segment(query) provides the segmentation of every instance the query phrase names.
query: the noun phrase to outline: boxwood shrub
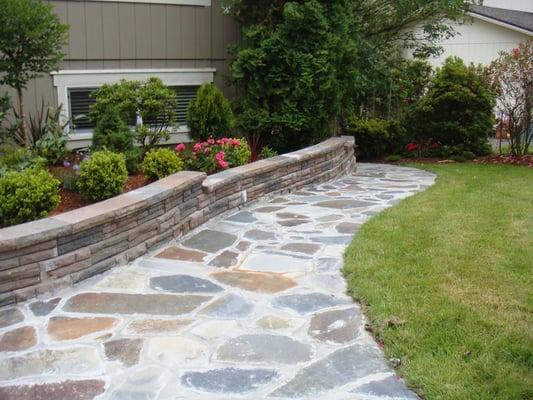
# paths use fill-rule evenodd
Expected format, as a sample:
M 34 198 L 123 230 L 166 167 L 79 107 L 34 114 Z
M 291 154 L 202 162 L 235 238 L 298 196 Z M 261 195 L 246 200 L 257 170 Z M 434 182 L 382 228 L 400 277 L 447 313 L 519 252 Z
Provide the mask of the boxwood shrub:
M 22 223 L 45 217 L 58 205 L 60 200 L 59 191 L 60 182 L 45 170 L 41 169 L 30 168 L 22 171 L 9 171 L 0 177 L 0 217 L 4 224 L 11 225 Z
M 78 173 L 78 189 L 85 197 L 92 201 L 100 201 L 117 195 L 123 192 L 125 183 L 128 177 L 124 155 L 115 153 L 108 151 L 97 151 L 91 155 L 89 159 L 81 163 Z
M 147 177 L 151 180 L 157 180 L 165 177 L 182 170 L 184 164 L 180 157 L 173 151 L 165 148 L 152 150 L 147 153 L 142 164 L 142 170 Z

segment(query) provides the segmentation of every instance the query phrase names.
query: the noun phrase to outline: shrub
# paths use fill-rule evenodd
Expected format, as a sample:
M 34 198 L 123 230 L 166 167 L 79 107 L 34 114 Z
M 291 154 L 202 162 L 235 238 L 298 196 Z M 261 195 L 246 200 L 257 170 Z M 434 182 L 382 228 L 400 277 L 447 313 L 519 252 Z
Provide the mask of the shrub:
M 183 169 L 183 162 L 174 151 L 164 148 L 159 149 L 150 150 L 146 155 L 142 164 L 142 169 L 145 175 L 151 180 L 155 180 L 160 179 L 180 171 Z
M 115 152 L 126 152 L 133 148 L 133 134 L 129 127 L 123 122 L 117 109 L 111 107 L 99 115 L 93 135 L 92 142 L 94 150 L 99 150 L 106 149 Z
M 230 167 L 234 167 L 245 164 L 250 160 L 251 153 L 249 145 L 245 139 L 229 138 L 222 138 L 217 140 L 209 139 L 206 141 L 196 143 L 190 148 L 182 144 L 176 145 L 176 150 L 185 163 L 187 169 L 202 171 L 210 174 Z
M 208 83 L 201 86 L 195 99 L 189 103 L 187 114 L 187 125 L 191 132 L 191 137 L 196 140 L 206 140 L 211 137 L 218 138 L 230 132 L 233 127 L 233 114 L 229 102 L 218 88 Z
M 127 177 L 127 173 L 124 155 L 115 153 L 108 151 L 98 151 L 92 154 L 90 158 L 82 162 L 78 171 L 78 180 L 77 185 L 80 192 L 91 201 L 98 201 L 106 199 L 122 193 Z
M 261 150 L 260 155 L 261 159 L 265 159 L 277 156 L 278 155 L 277 151 L 268 146 L 265 146 L 261 148 Z
M 139 172 L 140 168 L 140 164 L 142 160 L 142 150 L 137 147 L 132 147 L 131 149 L 123 153 L 125 157 L 125 160 L 128 173 L 133 174 Z
M 369 119 L 365 120 L 352 117 L 347 123 L 346 133 L 354 136 L 357 147 L 357 151 L 358 155 L 364 158 L 378 157 L 396 152 L 403 149 L 406 141 L 405 131 L 397 120 Z
M 392 162 L 396 162 L 401 160 L 401 155 L 394 154 L 387 157 L 386 158 L 387 161 Z
M 60 182 L 44 170 L 27 169 L 19 172 L 11 171 L 0 177 L 0 216 L 6 225 L 13 225 L 45 217 L 59 204 L 60 198 L 58 192 Z
M 250 161 L 251 153 L 250 148 L 245 138 L 238 139 L 234 138 L 222 138 L 217 141 L 217 144 L 220 145 L 221 149 L 225 154 L 225 159 L 228 163 L 230 167 L 234 167 L 246 164 Z
M 15 171 L 22 171 L 28 169 L 44 169 L 46 166 L 46 160 L 41 157 L 37 157 L 30 151 L 24 148 L 19 147 L 16 145 L 5 144 L 0 146 L 0 172 Z
M 477 153 L 484 150 L 493 125 L 493 110 L 495 103 L 495 98 L 489 87 L 482 68 L 472 66 L 466 67 L 461 59 L 456 57 L 450 57 L 436 73 L 427 92 L 417 105 L 412 115 L 408 117 L 410 127 L 414 132 L 417 142 L 426 142 L 430 140 L 437 142 L 441 145 L 455 146 L 464 145 L 467 150 Z

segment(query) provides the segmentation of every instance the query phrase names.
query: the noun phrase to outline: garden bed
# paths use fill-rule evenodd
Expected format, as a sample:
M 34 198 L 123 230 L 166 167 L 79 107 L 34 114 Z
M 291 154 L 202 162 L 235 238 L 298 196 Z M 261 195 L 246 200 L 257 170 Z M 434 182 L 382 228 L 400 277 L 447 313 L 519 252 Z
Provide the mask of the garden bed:
M 467 163 L 484 164 L 492 164 L 511 165 L 533 167 L 533 155 L 514 156 L 507 154 L 503 154 L 499 155 L 479 156 L 470 161 L 465 162 Z M 435 164 L 458 163 L 455 161 L 447 158 L 427 157 L 403 157 L 396 161 L 390 161 L 385 158 L 371 159 L 370 162 L 397 164 L 419 163 L 422 164 Z
M 0 229 L 0 282 L 0 305 L 18 302 L 57 288 L 73 284 L 136 258 L 153 248 L 174 238 L 180 237 L 210 219 L 224 212 L 237 208 L 268 194 L 294 191 L 308 185 L 329 180 L 352 171 L 355 164 L 354 151 L 354 141 L 352 137 L 335 137 L 316 145 L 283 155 L 224 170 L 209 176 L 202 172 L 184 171 L 171 175 L 145 186 L 94 204 L 31 222 Z
M 60 190 L 60 195 L 61 199 L 59 205 L 49 213 L 49 216 L 53 216 L 82 207 L 89 205 L 91 203 L 79 193 L 62 187 Z M 149 184 L 149 182 L 142 172 L 128 176 L 124 189 L 124 193 L 134 190 Z

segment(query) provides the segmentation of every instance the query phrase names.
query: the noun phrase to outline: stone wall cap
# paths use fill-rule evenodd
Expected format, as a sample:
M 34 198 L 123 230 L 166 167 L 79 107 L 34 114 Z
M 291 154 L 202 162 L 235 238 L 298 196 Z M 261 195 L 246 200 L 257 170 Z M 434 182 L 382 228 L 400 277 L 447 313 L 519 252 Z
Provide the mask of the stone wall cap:
M 71 225 L 53 217 L 29 222 L 0 229 L 0 252 L 13 250 L 54 239 L 59 236 L 71 233 L 72 229 Z

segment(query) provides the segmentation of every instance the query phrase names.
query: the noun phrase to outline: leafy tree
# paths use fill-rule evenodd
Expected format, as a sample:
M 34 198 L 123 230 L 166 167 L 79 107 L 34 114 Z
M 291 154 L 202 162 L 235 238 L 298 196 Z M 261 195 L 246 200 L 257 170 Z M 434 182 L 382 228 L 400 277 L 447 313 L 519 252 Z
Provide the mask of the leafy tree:
M 97 101 L 91 107 L 90 117 L 98 126 L 98 121 L 105 116 L 110 108 L 115 109 L 125 124 L 129 125 L 138 123 L 136 129 L 136 139 L 145 152 L 157 145 L 162 140 L 167 140 L 170 136 L 169 128 L 173 125 L 177 103 L 175 91 L 163 84 L 159 78 L 151 77 L 145 82 L 123 80 L 114 84 L 107 84 L 92 92 L 91 96 Z M 141 121 L 136 121 L 139 116 Z
M 230 136 L 233 125 L 233 115 L 229 101 L 224 96 L 220 90 L 212 84 L 208 83 L 201 86 L 195 99 L 189 103 L 187 114 L 187 125 L 191 131 L 191 137 L 196 140 L 206 140 L 211 137 L 215 138 L 226 137 Z
M 350 2 L 351 34 L 358 45 L 354 65 L 356 79 L 347 103 L 353 109 L 360 110 L 372 116 L 388 116 L 395 113 L 395 92 L 401 84 L 398 72 L 402 70 L 405 49 L 410 49 L 416 57 L 422 59 L 426 57 L 439 54 L 442 50 L 438 43 L 456 34 L 450 22 L 464 23 L 469 21 L 467 14 L 470 5 L 480 1 L 452 0 L 437 1 L 433 0 L 360 0 Z M 396 103 L 400 112 L 403 104 Z
M 292 0 L 225 0 L 227 10 L 243 25 L 243 40 L 233 51 L 235 55 L 231 70 L 233 82 L 238 90 L 235 108 L 238 126 L 247 134 L 255 154 L 261 143 L 273 145 L 280 150 L 295 148 L 314 142 L 333 133 L 337 128 L 336 119 L 340 116 L 340 124 L 343 128 L 349 115 L 360 109 L 379 108 L 386 111 L 394 101 L 394 85 L 403 85 L 403 82 L 393 83 L 395 67 L 400 63 L 404 47 L 410 47 L 416 55 L 438 54 L 437 42 L 454 34 L 449 21 L 463 21 L 471 1 L 465 0 Z
M 418 103 L 412 116 L 412 122 L 411 129 L 418 137 L 420 143 L 430 140 L 438 142 L 442 145 L 457 146 L 462 145 L 465 149 L 478 154 L 485 152 L 488 137 L 492 131 L 493 121 L 493 109 L 495 105 L 495 96 L 491 90 L 483 68 L 473 66 L 467 67 L 459 57 L 449 57 L 437 71 L 426 94 Z
M 509 134 L 510 147 L 513 155 L 519 155 L 528 154 L 529 147 L 533 139 L 533 40 L 528 40 L 509 52 L 502 52 L 498 58 L 489 66 L 489 73 L 492 87 L 498 96 L 498 108 L 506 114 Z
M 68 31 L 68 25 L 60 23 L 59 17 L 52 12 L 52 5 L 38 0 L 2 0 L 0 7 L 0 24 L 1 28 L 0 41 L 0 84 L 7 84 L 16 90 L 18 98 L 18 114 L 21 120 L 20 128 L 27 148 L 33 145 L 26 122 L 26 117 L 24 109 L 23 92 L 30 80 L 50 72 L 58 67 L 63 58 L 62 46 L 67 43 Z

